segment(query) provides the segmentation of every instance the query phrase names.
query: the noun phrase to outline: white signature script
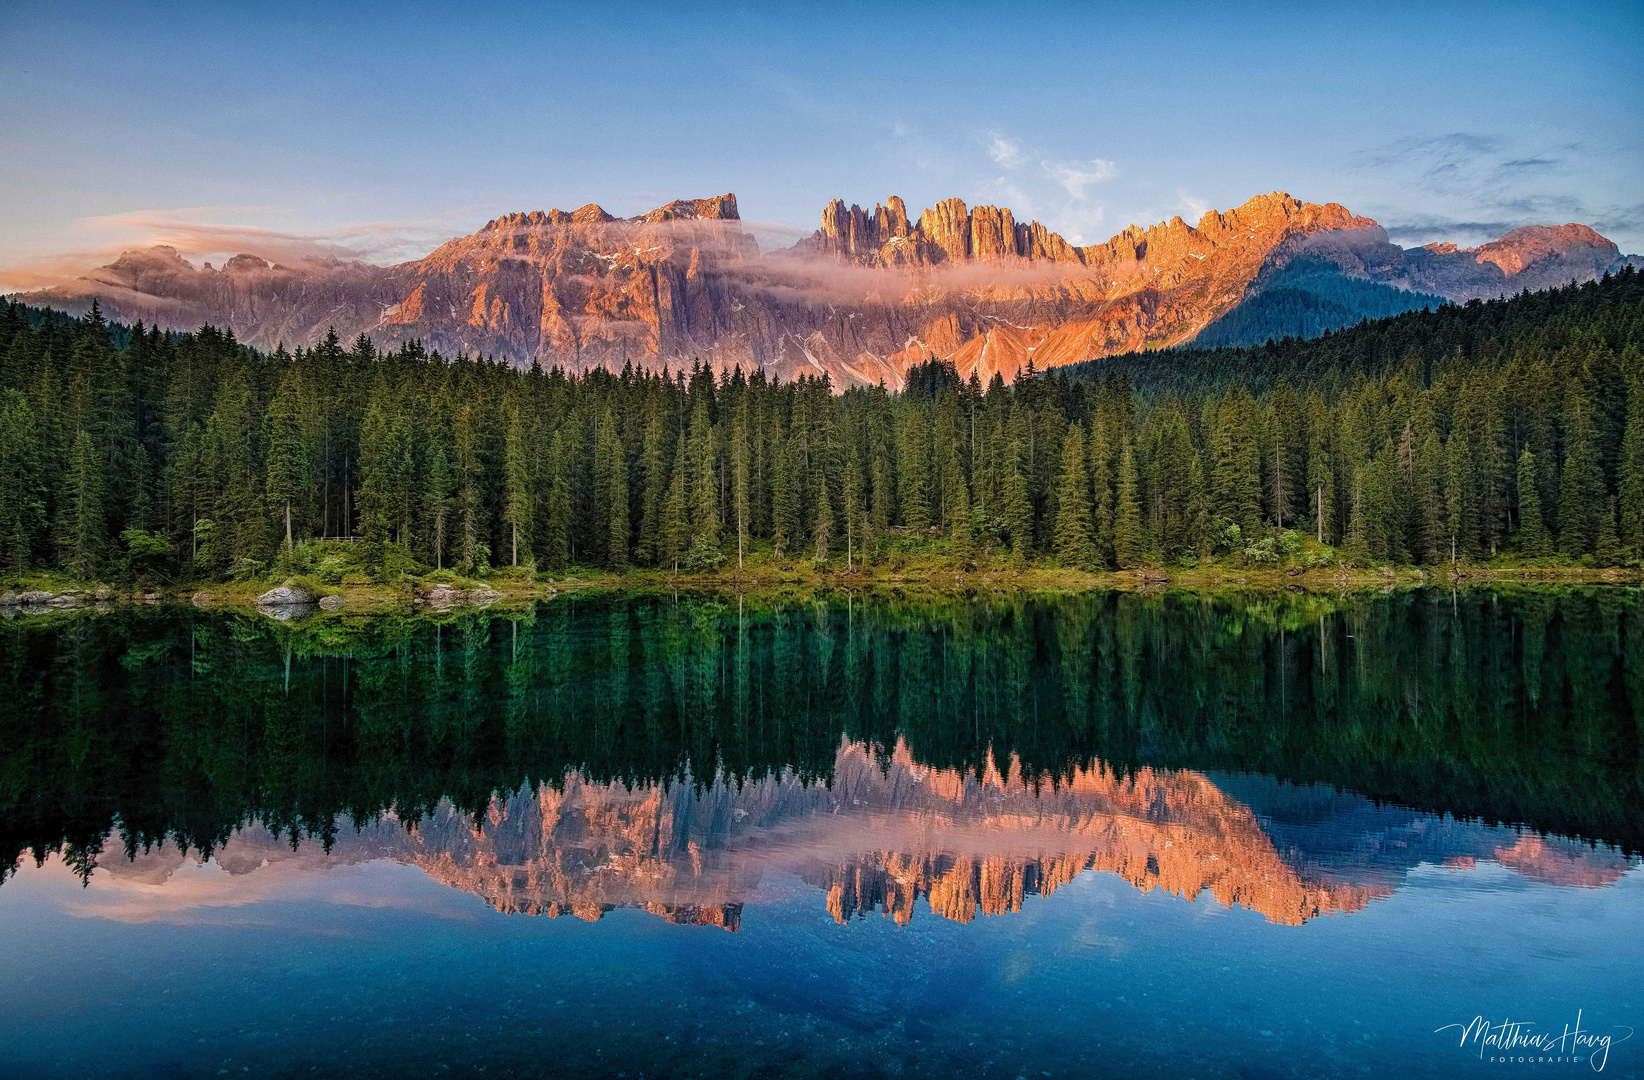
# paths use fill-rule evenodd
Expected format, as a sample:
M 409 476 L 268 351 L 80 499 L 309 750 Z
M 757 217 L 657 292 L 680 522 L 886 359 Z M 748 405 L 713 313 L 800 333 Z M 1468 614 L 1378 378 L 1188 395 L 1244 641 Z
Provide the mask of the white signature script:
M 1574 1024 L 1566 1024 L 1562 1032 L 1544 1029 L 1531 1022 L 1505 1020 L 1494 1025 L 1481 1015 L 1464 1024 L 1454 1023 L 1435 1029 L 1435 1034 L 1455 1030 L 1460 1031 L 1459 1046 L 1476 1045 L 1481 1059 L 1491 1050 L 1491 1061 L 1531 1060 L 1548 1061 L 1566 1060 L 1573 1062 L 1585 1058 L 1595 1073 L 1604 1070 L 1612 1043 L 1624 1042 L 1632 1036 L 1634 1029 L 1618 1025 L 1613 1030 L 1626 1033 L 1617 1038 L 1611 1034 L 1601 1034 L 1582 1026 L 1583 1011 L 1579 1009 Z

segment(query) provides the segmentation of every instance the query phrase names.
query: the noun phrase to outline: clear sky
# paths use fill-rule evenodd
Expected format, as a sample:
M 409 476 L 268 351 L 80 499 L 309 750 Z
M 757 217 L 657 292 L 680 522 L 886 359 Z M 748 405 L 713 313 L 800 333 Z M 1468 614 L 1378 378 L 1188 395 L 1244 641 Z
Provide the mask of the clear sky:
M 1587 2 L 1522 5 L 1346 4 L 793 5 L 464 5 L 328 3 L 93 4 L 9 0 L 0 10 L 0 265 L 169 237 L 197 254 L 248 246 L 247 227 L 318 239 L 381 262 L 413 256 L 502 212 L 599 203 L 616 214 L 636 214 L 670 199 L 735 191 L 745 218 L 769 224 L 767 243 L 811 229 L 829 197 L 867 204 L 899 193 L 914 211 L 948 195 L 1009 206 L 1085 243 L 1103 239 L 1127 225 L 1228 207 L 1273 188 L 1374 216 L 1403 244 L 1443 239 L 1476 244 L 1518 224 L 1589 222 L 1631 252 L 1644 251 L 1644 3 Z

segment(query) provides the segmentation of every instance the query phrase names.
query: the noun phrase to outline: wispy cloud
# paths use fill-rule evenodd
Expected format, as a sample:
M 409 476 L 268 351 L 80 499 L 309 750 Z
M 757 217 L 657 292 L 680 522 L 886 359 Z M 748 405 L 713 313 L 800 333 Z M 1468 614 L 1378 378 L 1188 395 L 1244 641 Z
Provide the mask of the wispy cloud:
M 1027 160 L 1019 145 L 996 132 L 990 133 L 987 154 L 1000 167 L 1010 170 L 1018 168 Z
M 1073 199 L 1080 200 L 1085 198 L 1087 188 L 1112 178 L 1117 172 L 1115 162 L 1104 159 L 1092 159 L 1088 161 L 1042 161 L 1041 165 L 1044 171 L 1066 190 Z
M 1589 190 L 1574 180 L 1574 164 L 1592 149 L 1575 142 L 1529 144 L 1486 132 L 1459 132 L 1413 135 L 1360 152 L 1351 162 L 1351 168 L 1385 188 L 1387 206 L 1364 208 L 1379 218 L 1391 238 L 1404 243 L 1446 240 L 1469 245 L 1494 239 L 1510 229 L 1533 224 L 1585 223 L 1605 231 L 1637 235 L 1640 216 L 1624 206 L 1607 207 L 1592 200 Z
M 1190 223 L 1196 224 L 1210 208 L 1208 201 L 1194 196 L 1185 191 L 1179 189 L 1177 194 L 1182 206 L 1186 208 L 1191 217 Z
M 0 268 L 0 290 L 19 291 L 48 287 L 71 280 L 114 260 L 123 252 L 163 246 L 175 249 L 180 256 L 195 261 L 220 261 L 244 252 L 277 263 L 332 261 L 390 264 L 421 257 L 473 221 L 473 211 L 457 210 L 408 219 L 351 224 L 324 231 L 282 230 L 225 220 L 256 213 L 277 214 L 278 208 L 240 207 L 199 207 L 168 210 L 143 210 L 75 219 L 58 237 L 58 252 L 16 259 Z

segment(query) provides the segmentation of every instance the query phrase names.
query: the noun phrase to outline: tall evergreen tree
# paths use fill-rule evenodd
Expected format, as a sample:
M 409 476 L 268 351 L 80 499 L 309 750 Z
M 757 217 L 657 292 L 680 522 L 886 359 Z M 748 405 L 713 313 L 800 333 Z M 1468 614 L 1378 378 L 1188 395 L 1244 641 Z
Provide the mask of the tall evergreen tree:
M 61 530 L 63 567 L 71 573 L 86 579 L 95 579 L 103 568 L 107 554 L 107 527 L 104 512 L 104 483 L 102 463 L 89 433 L 83 429 L 77 433 L 69 461 L 63 526 Z
M 311 489 L 309 474 L 309 458 L 304 426 L 302 379 L 293 368 L 284 375 L 268 412 L 267 463 L 267 497 L 269 506 L 279 514 L 284 549 L 289 551 L 294 547 L 293 506 L 297 505 L 299 521 L 303 518 L 303 502 Z
M 1097 568 L 1097 552 L 1092 538 L 1093 522 L 1089 491 L 1090 481 L 1085 465 L 1084 433 L 1075 425 L 1068 433 L 1063 443 L 1061 473 L 1057 491 L 1058 507 L 1055 531 L 1055 548 L 1059 559 L 1070 567 L 1092 570 Z

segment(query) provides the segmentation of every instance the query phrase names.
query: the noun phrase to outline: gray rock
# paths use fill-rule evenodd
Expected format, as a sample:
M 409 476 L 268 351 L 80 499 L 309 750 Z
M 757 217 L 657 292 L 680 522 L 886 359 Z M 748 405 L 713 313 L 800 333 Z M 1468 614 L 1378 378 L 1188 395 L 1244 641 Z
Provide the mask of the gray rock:
M 427 591 L 426 600 L 431 604 L 437 606 L 449 606 L 463 601 L 466 597 L 462 592 L 444 585 L 436 585 Z
M 46 601 L 47 608 L 60 609 L 72 608 L 78 605 L 79 601 L 78 597 L 73 595 L 63 594 Z
M 318 603 L 321 609 L 327 611 L 334 611 L 339 610 L 344 606 L 342 597 L 337 595 L 330 595 L 321 598 Z
M 208 606 L 213 602 L 213 598 L 210 593 L 203 591 L 197 591 L 191 595 L 190 600 L 191 604 L 198 607 L 204 607 Z
M 0 593 L 0 607 L 10 607 L 15 606 L 20 602 L 19 595 L 14 591 L 8 590 Z
M 107 601 L 115 599 L 115 593 L 113 589 L 105 586 L 97 589 L 94 594 L 94 599 L 101 601 Z
M 260 607 L 290 607 L 307 605 L 313 602 L 313 597 L 304 589 L 289 584 L 285 584 L 268 591 L 257 598 L 256 605 Z
M 44 605 L 54 599 L 54 594 L 46 591 L 32 591 L 23 593 L 18 596 L 18 602 L 27 605 Z

